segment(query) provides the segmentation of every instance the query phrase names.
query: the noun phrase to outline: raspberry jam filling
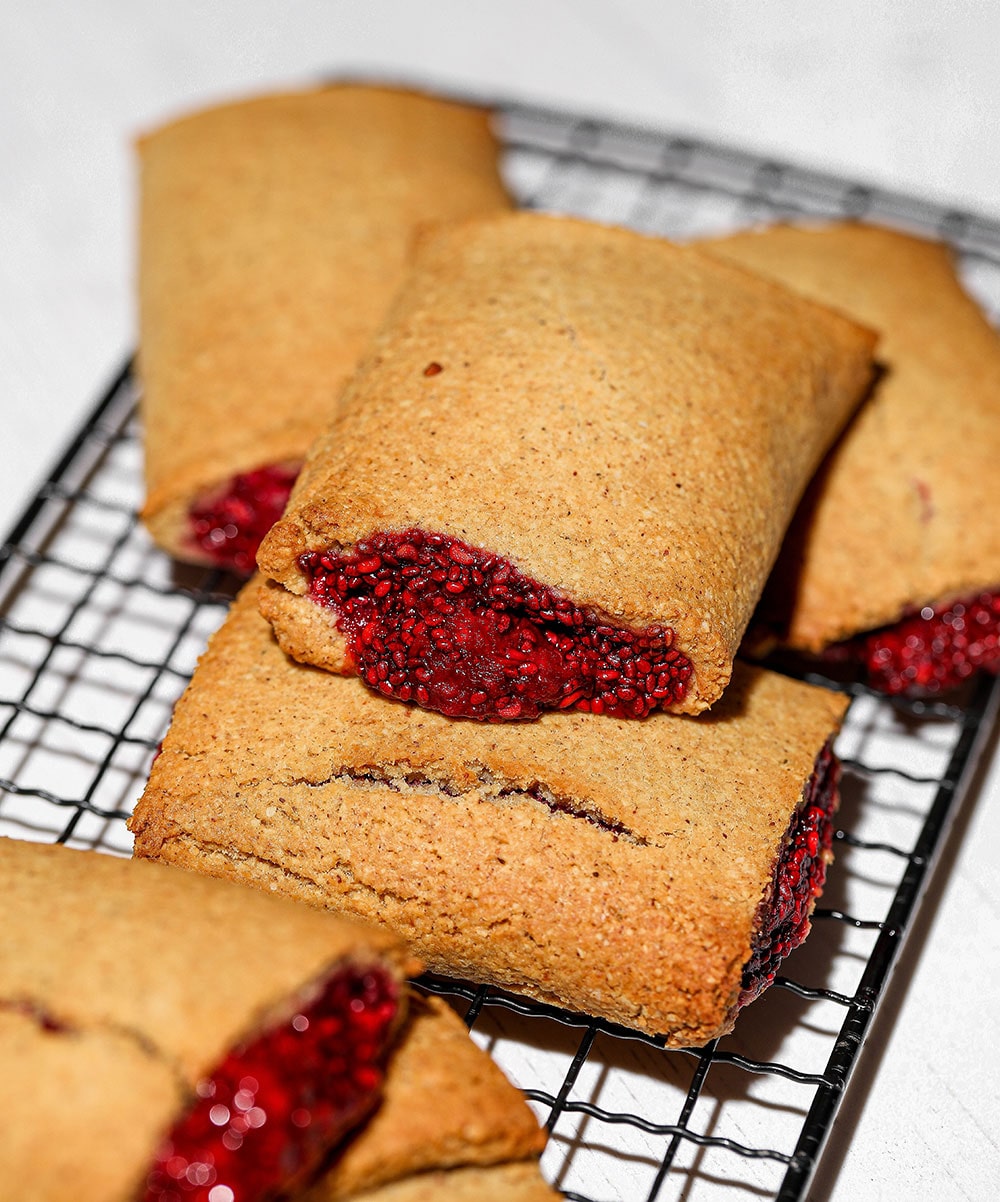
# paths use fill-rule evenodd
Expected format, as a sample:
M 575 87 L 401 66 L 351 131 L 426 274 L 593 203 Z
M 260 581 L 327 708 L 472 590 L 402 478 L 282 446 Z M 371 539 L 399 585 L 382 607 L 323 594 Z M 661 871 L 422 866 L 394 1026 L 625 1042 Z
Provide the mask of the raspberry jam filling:
M 840 766 L 828 743 L 819 754 L 806 790 L 803 804 L 793 819 L 786 848 L 776 870 L 774 886 L 759 923 L 751 958 L 745 966 L 738 1006 L 742 1007 L 755 999 L 773 982 L 781 961 L 804 941 L 809 931 L 812 905 L 823 889 L 833 834 L 833 815 L 837 803 Z
M 399 1002 L 396 982 L 380 969 L 347 968 L 332 975 L 318 998 L 290 1019 L 231 1052 L 213 1074 L 197 1086 L 197 1101 L 163 1141 L 141 1197 L 143 1202 L 265 1202 L 309 1178 L 331 1147 L 366 1113 L 383 1079 L 382 1061 Z
M 310 580 L 310 598 L 334 610 L 357 672 L 371 687 L 386 695 L 452 716 L 497 721 L 535 718 L 543 708 L 573 709 L 639 719 L 655 708 L 667 708 L 685 698 L 691 662 L 673 646 L 673 630 L 655 625 L 640 630 L 612 626 L 591 610 L 585 609 L 521 574 L 508 560 L 445 535 L 414 530 L 375 534 L 348 552 L 308 552 L 298 561 Z
M 973 598 L 933 608 L 928 606 L 893 625 L 838 645 L 823 654 L 831 662 L 862 662 L 871 686 L 889 695 L 932 696 L 954 689 L 980 669 L 1000 671 L 1000 593 L 984 592 Z
M 218 567 L 248 576 L 254 571 L 257 549 L 271 527 L 283 513 L 299 470 L 299 466 L 270 465 L 233 477 L 223 490 L 194 502 L 189 511 L 189 536 L 192 544 L 198 548 Z

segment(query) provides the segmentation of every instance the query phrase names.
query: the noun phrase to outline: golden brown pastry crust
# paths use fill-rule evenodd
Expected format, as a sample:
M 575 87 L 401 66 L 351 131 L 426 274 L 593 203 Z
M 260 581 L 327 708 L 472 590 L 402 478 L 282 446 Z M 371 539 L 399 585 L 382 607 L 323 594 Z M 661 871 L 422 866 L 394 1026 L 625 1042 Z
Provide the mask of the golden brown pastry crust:
M 414 231 L 423 221 L 457 218 L 509 207 L 497 166 L 497 148 L 486 111 L 412 92 L 366 85 L 343 84 L 305 92 L 270 95 L 207 109 L 165 125 L 139 142 L 141 208 L 139 256 L 140 368 L 146 452 L 147 498 L 142 515 L 157 542 L 181 558 L 204 558 L 187 543 L 187 512 L 191 501 L 241 473 L 269 463 L 301 462 L 314 436 L 326 425 L 340 391 L 402 277 Z
M 391 1058 L 379 1109 L 345 1146 L 326 1176 L 304 1195 L 302 1202 L 341 1202 L 393 1182 L 438 1170 L 476 1166 L 489 1167 L 538 1157 L 546 1138 L 522 1095 L 470 1037 L 464 1023 L 442 999 L 412 997 L 409 1018 Z
M 731 672 L 732 659 L 805 483 L 869 383 L 873 334 L 748 274 L 664 241 L 580 221 L 523 213 L 462 223 L 421 239 L 415 266 L 328 430 L 315 446 L 288 510 L 262 545 L 257 563 L 281 587 L 264 592 L 265 611 L 290 655 L 337 671 L 345 667 L 344 644 L 331 613 L 315 614 L 297 558 L 306 550 L 351 546 L 374 531 L 419 528 L 451 535 L 509 559 L 520 571 L 623 626 L 666 624 L 676 631 L 676 646 L 695 663 L 693 680 L 679 712 L 699 712 L 720 697 Z
M 473 1166 L 441 1171 L 433 1171 L 355 1195 L 352 1202 L 552 1202 L 561 1197 L 544 1182 L 535 1163 L 528 1161 L 511 1164 L 485 1167 Z
M 37 1202 L 127 1202 L 134 1197 L 142 1167 L 148 1168 L 158 1141 L 188 1099 L 173 1066 L 145 1047 L 133 1034 L 106 1027 L 60 1032 L 46 1031 L 32 1013 L 5 1009 L 0 1000 L 0 1104 L 6 1117 L 0 1135 L 0 1158 L 4 1171 L 0 1186 L 0 1197 L 10 1201 L 29 1197 Z M 141 1082 L 141 1105 L 135 1088 Z
M 544 715 L 531 725 L 488 725 L 454 720 L 382 699 L 358 682 L 286 659 L 256 609 L 252 582 L 212 642 L 181 702 L 132 821 L 137 855 L 162 859 L 380 921 L 402 931 L 431 969 L 509 988 L 667 1037 L 671 1045 L 699 1044 L 729 1028 L 755 931 L 758 904 L 771 885 L 775 863 L 819 750 L 844 714 L 843 696 L 740 666 L 719 707 L 695 720 L 656 714 L 640 722 L 577 713 Z
M 703 243 L 702 248 L 771 277 L 880 330 L 879 358 L 887 367 L 872 395 L 832 452 L 797 515 L 761 607 L 761 618 L 775 625 L 787 645 L 811 652 L 860 632 L 897 621 L 907 611 L 1000 586 L 1000 530 L 992 519 L 996 466 L 1000 459 L 1000 338 L 961 286 L 948 247 L 888 229 L 848 223 L 806 228 L 781 226 Z
M 561 1197 L 544 1182 L 535 1163 L 528 1161 L 505 1165 L 484 1167 L 474 1166 L 442 1171 L 434 1171 L 354 1195 L 352 1202 L 552 1202 Z
M 2 1095 L 11 1090 L 7 1116 L 22 1114 L 28 1128 L 10 1120 L 0 1125 L 0 1160 L 11 1181 L 38 1181 L 37 1199 L 109 1202 L 131 1198 L 165 1131 L 192 1101 L 195 1084 L 237 1043 L 286 1011 L 338 963 L 381 964 L 398 979 L 414 964 L 390 932 L 324 916 L 292 903 L 163 866 L 3 838 L 0 843 L 4 904 L 0 986 L 0 1056 L 4 1065 Z M 44 1137 L 52 1158 L 35 1179 L 38 1141 Z

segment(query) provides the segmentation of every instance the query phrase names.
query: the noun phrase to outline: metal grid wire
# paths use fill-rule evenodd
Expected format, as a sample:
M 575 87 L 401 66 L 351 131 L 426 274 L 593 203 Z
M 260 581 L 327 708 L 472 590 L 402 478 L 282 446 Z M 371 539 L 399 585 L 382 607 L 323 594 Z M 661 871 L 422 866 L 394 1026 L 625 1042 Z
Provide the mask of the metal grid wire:
M 666 1052 L 657 1040 L 490 990 L 435 978 L 423 982 L 464 1009 L 473 1034 L 528 1096 L 552 1134 L 542 1165 L 547 1178 L 575 1202 L 776 1197 L 787 1202 L 804 1196 L 864 1037 L 982 738 L 994 721 L 997 689 L 984 680 L 951 704 L 890 703 L 857 686 L 837 750 L 846 765 L 836 858 L 809 941 L 785 962 L 785 976 L 741 1016 L 733 1035 L 694 1052 Z M 207 638 L 222 620 L 238 583 L 223 574 L 173 566 L 150 543 L 136 517 L 142 488 L 135 390 L 126 366 L 0 549 L 0 833 L 129 855 L 132 843 L 124 824 L 144 784 L 152 756 Z M 500 114 L 508 180 L 523 205 L 574 214 L 679 238 L 722 232 L 764 220 L 850 215 L 948 238 L 961 253 L 966 282 L 992 316 L 1000 315 L 1000 226 L 726 149 L 515 107 Z

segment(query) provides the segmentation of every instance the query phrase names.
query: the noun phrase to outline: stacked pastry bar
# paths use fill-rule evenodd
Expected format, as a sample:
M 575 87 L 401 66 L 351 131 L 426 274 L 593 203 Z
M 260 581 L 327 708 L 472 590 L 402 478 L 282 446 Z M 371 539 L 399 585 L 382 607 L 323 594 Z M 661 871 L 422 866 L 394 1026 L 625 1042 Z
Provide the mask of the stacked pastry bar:
M 4 882 L 4 921 L 0 942 L 0 1094 L 7 1118 L 0 1130 L 1 1198 L 65 1202 L 219 1202 L 219 1198 L 255 1202 L 304 1190 L 311 1201 L 470 1196 L 540 1202 L 556 1197 L 540 1179 L 536 1159 L 544 1137 L 523 1099 L 468 1037 L 460 1020 L 441 1003 L 408 997 L 402 974 L 417 967 L 398 939 L 383 931 L 189 873 L 51 846 L 0 840 L 0 867 Z
M 581 708 L 638 717 L 654 709 L 696 714 L 717 701 L 727 684 L 736 651 L 802 490 L 870 383 L 873 335 L 837 314 L 688 248 L 585 222 L 522 213 L 452 225 L 422 239 L 408 280 L 309 460 L 290 507 L 260 548 L 259 564 L 272 583 L 263 604 L 285 651 L 307 663 L 360 674 L 380 692 L 455 716 L 500 719 L 531 717 L 542 708 Z

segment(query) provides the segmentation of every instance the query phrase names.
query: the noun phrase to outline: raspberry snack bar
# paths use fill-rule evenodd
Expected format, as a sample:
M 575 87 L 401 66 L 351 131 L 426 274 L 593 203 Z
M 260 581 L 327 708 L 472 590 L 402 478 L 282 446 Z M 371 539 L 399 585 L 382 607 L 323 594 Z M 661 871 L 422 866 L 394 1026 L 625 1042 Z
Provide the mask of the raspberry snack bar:
M 554 1202 L 558 1195 L 542 1181 L 536 1161 L 546 1139 L 520 1091 L 512 1086 L 486 1053 L 473 1042 L 463 1022 L 441 999 L 412 995 L 409 1016 L 389 1061 L 382 1100 L 376 1113 L 341 1147 L 324 1176 L 301 1196 L 301 1202 L 334 1202 L 416 1196 L 461 1198 L 473 1182 L 480 1192 L 467 1195 L 487 1202 L 493 1196 L 512 1202 Z
M 366 85 L 341 85 L 297 93 L 269 95 L 204 110 L 165 125 L 140 140 L 139 354 L 148 492 L 142 516 L 155 540 L 179 559 L 223 566 L 249 575 L 261 536 L 282 511 L 298 469 L 314 436 L 327 424 L 335 401 L 403 275 L 414 230 L 421 222 L 465 217 L 509 207 L 497 167 L 497 148 L 486 111 L 412 92 Z
M 195 874 L 88 852 L 0 839 L 0 875 L 4 883 L 4 918 L 0 946 L 0 1093 L 7 1119 L 0 1129 L 0 1161 L 14 1197 L 50 1202 L 217 1202 L 221 1196 L 257 1202 L 309 1181 L 330 1149 L 377 1103 L 388 1048 L 405 1014 L 404 973 L 416 966 L 391 934 Z
M 272 582 L 261 602 L 288 654 L 334 671 L 355 672 L 380 693 L 455 716 L 504 721 L 556 707 L 638 718 L 655 709 L 697 713 L 719 698 L 731 672 L 732 659 L 798 498 L 812 470 L 862 395 L 870 377 L 873 335 L 846 319 L 699 253 L 627 231 L 523 212 L 444 228 L 423 239 L 411 274 L 325 435 L 317 442 L 290 508 L 262 544 L 258 562 Z
M 948 247 L 901 233 L 853 223 L 807 228 L 780 226 L 705 243 L 706 248 L 827 303 L 881 330 L 879 357 L 885 368 L 870 399 L 833 450 L 799 510 L 759 610 L 763 637 L 834 661 L 863 663 L 872 684 L 888 692 L 930 696 L 959 684 L 979 668 L 1000 665 L 1000 531 L 993 520 L 995 467 L 1000 459 L 1000 338 L 962 286 Z
M 713 713 L 685 719 L 657 712 L 641 722 L 579 712 L 547 713 L 531 724 L 474 724 L 387 701 L 355 680 L 288 660 L 257 610 L 251 583 L 212 642 L 183 697 L 131 822 L 138 856 L 160 859 L 387 924 L 402 932 L 431 970 L 496 985 L 666 1037 L 669 1046 L 698 1045 L 730 1029 L 738 1010 L 771 982 L 779 959 L 804 939 L 829 856 L 839 770 L 827 747 L 847 704 L 841 695 L 742 665 Z

